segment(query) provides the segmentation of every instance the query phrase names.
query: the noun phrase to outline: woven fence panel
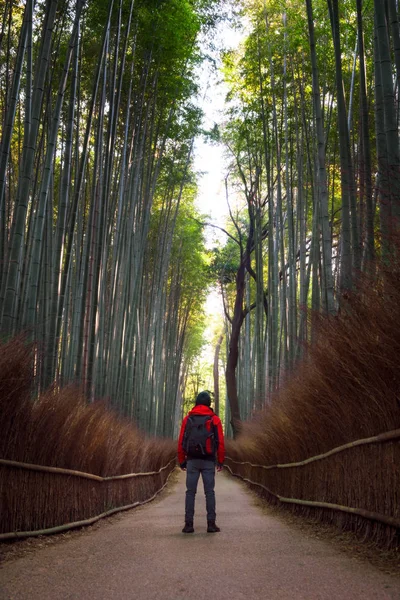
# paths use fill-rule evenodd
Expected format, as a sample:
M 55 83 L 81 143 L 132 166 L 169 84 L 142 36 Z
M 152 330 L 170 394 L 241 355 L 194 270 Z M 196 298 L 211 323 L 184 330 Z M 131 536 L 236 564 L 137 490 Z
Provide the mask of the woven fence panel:
M 256 491 L 274 504 L 282 504 L 277 496 L 304 501 L 321 502 L 358 509 L 395 519 L 400 523 L 400 440 L 354 447 L 320 460 L 305 465 L 286 468 L 265 469 L 247 464 L 240 464 L 241 457 L 227 458 L 227 464 L 234 474 L 263 486 L 272 492 L 271 494 L 261 487 L 253 486 Z M 369 519 L 343 511 L 297 504 L 286 504 L 292 511 L 316 518 L 324 522 L 334 523 L 344 529 L 357 530 L 368 538 L 390 547 L 400 546 L 400 529 L 374 519 Z
M 49 473 L 0 465 L 0 533 L 33 531 L 51 528 L 92 518 L 117 508 L 148 500 L 162 488 L 175 465 L 172 461 L 167 468 L 154 475 L 107 481 L 95 481 L 72 475 Z

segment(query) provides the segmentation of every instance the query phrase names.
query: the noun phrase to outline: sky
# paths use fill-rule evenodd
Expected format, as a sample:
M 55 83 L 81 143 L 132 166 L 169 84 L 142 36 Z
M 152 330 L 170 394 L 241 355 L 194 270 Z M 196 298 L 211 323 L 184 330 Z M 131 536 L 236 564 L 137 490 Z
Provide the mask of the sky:
M 210 215 L 207 221 L 224 228 L 228 212 L 228 207 L 226 201 L 224 181 L 228 170 L 223 144 L 207 143 L 202 138 L 197 138 L 194 147 L 194 169 L 198 174 L 198 195 L 196 204 L 202 214 Z M 199 96 L 199 104 L 204 113 L 203 128 L 209 130 L 217 123 L 222 122 L 225 99 L 228 89 L 222 80 L 222 74 L 213 72 L 203 64 L 199 70 L 198 76 L 201 90 Z M 211 290 L 208 296 L 205 308 L 208 326 L 205 335 L 207 343 L 201 358 L 203 362 L 212 363 L 214 354 L 213 341 L 219 322 L 222 329 L 223 317 L 222 299 L 217 290 Z M 234 29 L 226 22 L 221 24 L 217 33 L 213 40 L 217 48 L 237 48 L 244 37 L 244 33 Z M 210 249 L 217 240 L 224 242 L 227 237 L 224 233 L 212 227 L 207 227 L 205 231 L 206 237 L 206 244 Z
M 222 144 L 208 143 L 199 137 L 195 140 L 194 153 L 194 167 L 197 172 L 202 174 L 198 177 L 199 191 L 197 201 L 197 206 L 202 213 L 210 215 L 209 221 L 222 227 L 224 226 L 228 211 L 225 194 L 225 178 L 228 171 L 227 162 Z M 204 113 L 203 128 L 208 130 L 212 129 L 215 123 L 220 123 L 223 119 L 223 114 L 225 99 L 228 89 L 222 79 L 222 73 L 213 71 L 210 65 L 205 61 L 199 69 L 198 76 L 200 85 L 199 104 Z M 213 41 L 216 47 L 228 49 L 237 48 L 244 37 L 244 32 L 236 30 L 227 22 L 223 22 L 219 26 Z M 219 232 L 213 228 L 209 228 L 205 238 L 211 242 L 214 236 L 223 241 L 226 234 Z

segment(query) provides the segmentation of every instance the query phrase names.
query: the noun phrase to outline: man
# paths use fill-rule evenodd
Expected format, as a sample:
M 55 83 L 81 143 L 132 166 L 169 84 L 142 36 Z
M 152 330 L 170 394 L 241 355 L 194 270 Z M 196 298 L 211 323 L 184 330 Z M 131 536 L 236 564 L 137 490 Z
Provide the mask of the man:
M 219 532 L 220 528 L 216 525 L 215 480 L 215 464 L 217 460 L 217 472 L 222 470 L 225 457 L 224 437 L 221 420 L 210 407 L 211 403 L 210 393 L 203 391 L 196 397 L 196 405 L 183 420 L 178 441 L 178 458 L 181 469 L 186 472 L 185 525 L 181 532 L 186 533 L 194 533 L 193 524 L 196 492 L 200 474 L 201 472 L 206 500 L 207 520 L 207 533 Z

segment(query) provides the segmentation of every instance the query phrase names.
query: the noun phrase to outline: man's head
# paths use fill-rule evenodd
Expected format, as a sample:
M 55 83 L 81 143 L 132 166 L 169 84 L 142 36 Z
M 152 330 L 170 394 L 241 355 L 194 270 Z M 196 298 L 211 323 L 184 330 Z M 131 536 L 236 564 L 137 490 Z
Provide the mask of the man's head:
M 209 392 L 205 391 L 201 391 L 198 395 L 196 399 L 196 406 L 200 405 L 204 405 L 210 407 L 211 403 L 211 398 Z

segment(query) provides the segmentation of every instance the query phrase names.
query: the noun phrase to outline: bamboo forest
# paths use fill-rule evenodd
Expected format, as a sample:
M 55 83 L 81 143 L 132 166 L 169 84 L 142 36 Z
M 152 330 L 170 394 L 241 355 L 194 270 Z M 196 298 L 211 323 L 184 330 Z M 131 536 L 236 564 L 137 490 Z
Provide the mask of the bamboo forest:
M 399 458 L 400 238 L 400 25 L 398 0 L 0 0 L 0 413 L 0 543 L 22 532 L 45 531 L 146 501 L 163 487 L 175 467 L 176 445 L 182 421 L 202 391 L 207 389 L 226 436 L 227 472 L 242 478 L 271 504 L 292 503 L 292 512 L 335 524 L 389 549 L 400 548 Z M 38 472 L 46 468 L 106 479 L 151 474 L 140 486 L 134 479 L 115 482 L 115 491 L 91 496 L 92 483 L 70 475 L 77 500 L 66 502 L 68 483 Z M 38 501 L 10 500 L 11 488 L 28 490 Z M 47 509 L 45 489 L 66 504 Z M 303 469 L 274 469 L 315 461 Z

